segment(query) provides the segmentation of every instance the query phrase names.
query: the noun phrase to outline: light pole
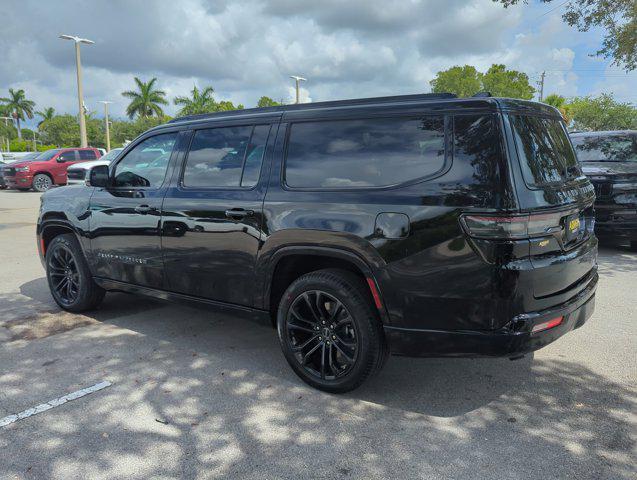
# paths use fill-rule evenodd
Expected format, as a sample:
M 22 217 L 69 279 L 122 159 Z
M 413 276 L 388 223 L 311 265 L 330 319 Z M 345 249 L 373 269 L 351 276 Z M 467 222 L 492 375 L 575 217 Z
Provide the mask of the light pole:
M 81 147 L 86 147 L 88 146 L 85 121 L 83 97 L 82 82 L 81 60 L 80 57 L 80 43 L 92 44 L 96 43 L 90 40 L 70 35 L 60 35 L 59 38 L 69 40 L 73 40 L 75 44 L 76 62 L 77 83 L 79 114 L 80 133 L 81 141 Z
M 0 118 L 1 119 L 5 120 L 5 126 L 8 127 L 7 120 L 11 120 L 13 122 L 13 117 L 4 116 L 0 117 Z M 8 134 L 7 139 L 7 153 L 11 152 L 10 151 L 10 139 Z
M 307 81 L 307 79 L 299 76 L 297 76 L 292 75 L 289 77 L 295 80 L 296 92 L 296 99 L 295 103 L 297 104 L 300 103 L 300 82 L 303 81 Z
M 113 102 L 109 101 L 99 101 L 99 103 L 104 103 L 105 119 L 106 143 L 106 147 L 107 153 L 110 152 L 110 137 L 109 122 L 109 118 L 108 105 Z

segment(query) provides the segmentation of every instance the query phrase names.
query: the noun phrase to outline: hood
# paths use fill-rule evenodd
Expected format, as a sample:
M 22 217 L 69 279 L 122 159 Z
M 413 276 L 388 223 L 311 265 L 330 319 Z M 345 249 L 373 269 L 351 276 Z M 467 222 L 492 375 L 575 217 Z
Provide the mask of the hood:
M 92 161 L 83 162 L 72 164 L 74 165 L 69 166 L 69 170 L 74 169 L 72 170 L 81 169 L 87 170 L 93 167 L 101 165 L 107 165 L 105 166 L 111 165 L 109 161 L 96 160 L 92 160 Z
M 615 162 L 604 161 L 600 162 L 584 162 L 581 164 L 582 170 L 584 174 L 591 177 L 600 176 L 613 177 L 626 176 L 637 177 L 637 162 Z

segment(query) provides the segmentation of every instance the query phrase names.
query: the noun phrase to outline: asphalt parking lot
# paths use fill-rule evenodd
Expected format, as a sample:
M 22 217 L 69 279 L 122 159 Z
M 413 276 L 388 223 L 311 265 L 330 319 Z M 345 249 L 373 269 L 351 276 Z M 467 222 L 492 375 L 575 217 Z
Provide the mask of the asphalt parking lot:
M 424 359 L 390 358 L 382 373 L 355 392 L 339 397 L 307 388 L 289 369 L 280 352 L 274 329 L 242 319 L 194 308 L 166 304 L 122 294 L 109 294 L 100 310 L 86 316 L 62 312 L 51 299 L 36 251 L 34 233 L 39 194 L 0 191 L 0 419 L 106 380 L 111 386 L 0 428 L 0 478 L 362 478 L 633 479 L 637 477 L 637 255 L 625 249 L 605 247 L 600 250 L 600 276 L 596 312 L 588 324 L 533 355 L 517 361 L 485 359 Z

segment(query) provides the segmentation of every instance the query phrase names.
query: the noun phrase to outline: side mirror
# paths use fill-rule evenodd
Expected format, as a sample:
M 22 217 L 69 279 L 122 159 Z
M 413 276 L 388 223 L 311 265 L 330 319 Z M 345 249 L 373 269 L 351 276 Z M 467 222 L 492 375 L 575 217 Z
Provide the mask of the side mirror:
M 109 172 L 108 166 L 104 165 L 99 165 L 90 169 L 90 172 L 88 176 L 87 182 L 86 182 L 88 186 L 105 188 L 108 184 Z

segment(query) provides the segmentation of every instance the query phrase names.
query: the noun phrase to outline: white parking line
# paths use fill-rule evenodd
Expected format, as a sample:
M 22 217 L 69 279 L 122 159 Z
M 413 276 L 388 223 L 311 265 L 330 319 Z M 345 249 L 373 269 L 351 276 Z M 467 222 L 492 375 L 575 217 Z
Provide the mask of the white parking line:
M 112 385 L 110 381 L 103 381 L 89 387 L 73 392 L 66 395 L 28 409 L 18 413 L 10 415 L 0 419 L 0 428 L 11 424 L 19 420 L 38 414 L 76 399 L 100 390 Z

